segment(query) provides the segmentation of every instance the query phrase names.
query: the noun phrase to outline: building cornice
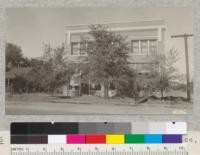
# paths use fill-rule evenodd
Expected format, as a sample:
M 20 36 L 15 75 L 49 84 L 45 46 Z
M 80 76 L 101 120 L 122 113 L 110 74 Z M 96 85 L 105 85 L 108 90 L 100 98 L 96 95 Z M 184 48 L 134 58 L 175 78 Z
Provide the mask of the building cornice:
M 161 28 L 159 29 L 164 29 L 167 27 L 164 25 L 159 25 L 157 26 L 145 26 L 131 27 L 125 27 L 119 28 L 121 27 L 117 28 L 110 28 L 111 31 L 123 31 L 138 30 L 148 30 Z M 90 31 L 89 27 L 88 29 L 84 29 L 80 30 L 82 29 L 74 30 L 67 30 L 65 31 L 68 35 L 68 33 L 72 34 L 77 33 L 88 33 Z
M 108 22 L 94 23 L 82 24 L 70 25 L 66 25 L 65 27 L 66 29 L 72 27 L 88 27 L 90 25 L 99 25 L 97 24 L 104 25 L 113 25 L 113 24 L 115 25 L 119 24 L 123 24 L 138 23 L 148 23 L 146 22 L 150 23 L 154 22 L 158 22 L 163 23 L 160 25 L 164 25 L 165 21 L 164 19 L 154 19 L 150 20 L 143 20 L 131 21 L 127 21 L 113 22 Z

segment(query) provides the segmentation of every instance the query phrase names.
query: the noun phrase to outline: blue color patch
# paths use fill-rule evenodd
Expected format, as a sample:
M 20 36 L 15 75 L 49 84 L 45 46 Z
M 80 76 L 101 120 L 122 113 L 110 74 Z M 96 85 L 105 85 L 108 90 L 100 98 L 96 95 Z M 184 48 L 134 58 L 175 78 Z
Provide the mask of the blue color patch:
M 147 134 L 149 135 L 145 135 L 145 143 L 162 143 L 162 135 L 158 134 Z

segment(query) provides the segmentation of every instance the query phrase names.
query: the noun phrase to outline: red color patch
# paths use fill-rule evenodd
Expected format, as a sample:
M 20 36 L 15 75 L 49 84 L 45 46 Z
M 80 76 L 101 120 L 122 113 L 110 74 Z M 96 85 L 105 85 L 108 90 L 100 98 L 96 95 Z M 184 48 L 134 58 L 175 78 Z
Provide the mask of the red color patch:
M 106 135 L 86 135 L 86 144 L 105 144 L 106 142 Z

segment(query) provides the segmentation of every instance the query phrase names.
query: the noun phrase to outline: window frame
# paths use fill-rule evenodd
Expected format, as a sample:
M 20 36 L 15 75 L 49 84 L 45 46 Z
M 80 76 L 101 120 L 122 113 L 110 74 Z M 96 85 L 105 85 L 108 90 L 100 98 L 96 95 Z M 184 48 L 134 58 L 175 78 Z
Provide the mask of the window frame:
M 158 43 L 157 39 L 150 39 L 149 42 L 149 54 L 154 55 L 156 55 L 158 50 Z M 151 41 L 155 41 L 155 45 L 151 45 Z M 155 50 L 152 54 L 151 48 L 155 48 Z
M 70 47 L 71 45 L 71 51 L 70 55 L 73 56 L 87 56 L 88 54 L 89 47 L 88 49 L 90 43 L 91 44 L 94 42 L 90 41 L 88 42 L 71 42 Z M 77 54 L 74 54 L 74 45 L 77 44 L 77 50 L 78 50 Z M 80 51 L 83 50 L 84 50 L 85 47 L 85 52 Z M 83 44 L 83 48 L 81 47 Z
M 131 54 L 139 54 L 140 52 L 140 40 L 131 40 Z M 138 46 L 137 49 L 138 47 L 138 52 L 134 52 L 134 50 L 133 49 L 137 47 L 135 45 L 134 47 L 134 42 L 138 42 Z
M 79 55 L 82 56 L 87 55 L 87 42 L 79 42 L 80 46 L 79 51 Z M 82 46 L 84 47 L 81 47 Z M 84 52 L 83 53 L 83 51 L 84 51 Z
M 145 39 L 141 40 L 140 41 L 140 54 L 143 55 L 148 55 L 149 51 L 149 40 Z M 142 50 L 144 47 L 147 51 L 144 53 L 143 54 Z M 145 42 L 147 44 L 145 46 L 141 44 L 143 43 L 141 42 Z
M 79 56 L 80 54 L 80 46 L 79 42 L 71 42 L 71 55 L 74 56 Z M 74 54 L 74 48 L 73 48 L 76 43 L 77 45 L 77 52 L 78 50 L 77 54 Z
M 135 39 L 131 40 L 131 49 L 129 53 L 129 55 L 153 55 L 158 53 L 158 39 L 156 38 L 153 38 L 149 39 Z M 139 42 L 138 49 L 139 47 L 139 52 L 135 53 L 133 51 L 134 45 L 133 47 L 133 42 L 135 42 L 138 41 Z M 143 53 L 142 52 L 142 41 L 147 41 L 147 52 Z M 151 52 L 151 48 L 150 41 L 151 41 L 154 40 L 155 42 L 155 47 L 154 45 L 155 49 L 156 49 L 154 54 L 152 53 Z

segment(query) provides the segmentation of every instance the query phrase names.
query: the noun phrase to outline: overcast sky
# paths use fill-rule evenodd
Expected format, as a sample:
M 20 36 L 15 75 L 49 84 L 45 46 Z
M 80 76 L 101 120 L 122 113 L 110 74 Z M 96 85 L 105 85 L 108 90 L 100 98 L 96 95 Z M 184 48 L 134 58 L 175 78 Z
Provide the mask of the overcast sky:
M 183 39 L 171 39 L 170 35 L 188 33 L 193 33 L 193 17 L 191 8 L 138 8 L 128 7 L 124 8 L 114 7 L 110 8 L 106 7 L 89 7 L 75 8 L 71 7 L 67 8 L 48 8 L 42 7 L 40 8 L 8 8 L 5 15 L 6 17 L 6 31 L 7 29 L 6 38 L 7 42 L 10 42 L 21 46 L 24 56 L 29 57 L 40 57 L 42 54 L 42 42 L 49 43 L 53 46 L 57 46 L 64 42 L 65 36 L 64 29 L 66 25 L 88 24 L 95 23 L 116 22 L 137 21 L 157 19 L 164 19 L 166 23 L 167 32 L 166 49 L 168 50 L 173 47 L 178 50 L 180 59 L 177 64 L 179 71 L 185 73 L 185 65 L 184 44 Z M 189 52 L 191 73 L 192 75 L 193 57 L 193 40 L 192 37 L 189 41 Z

